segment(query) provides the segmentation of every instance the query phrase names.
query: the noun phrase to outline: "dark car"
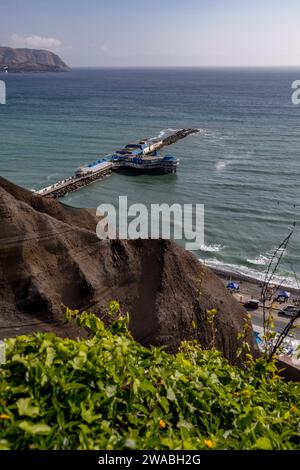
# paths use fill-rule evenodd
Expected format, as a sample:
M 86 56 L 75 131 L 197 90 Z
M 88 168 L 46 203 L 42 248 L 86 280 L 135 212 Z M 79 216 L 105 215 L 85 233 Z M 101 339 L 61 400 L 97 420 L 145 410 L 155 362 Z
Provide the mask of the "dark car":
M 278 315 L 287 317 L 292 318 L 293 318 L 298 315 L 300 315 L 300 309 L 299 307 L 290 305 L 283 309 L 278 312 Z
M 254 299 L 249 300 L 248 302 L 244 303 L 244 308 L 247 310 L 253 311 L 258 309 L 259 305 L 259 301 Z

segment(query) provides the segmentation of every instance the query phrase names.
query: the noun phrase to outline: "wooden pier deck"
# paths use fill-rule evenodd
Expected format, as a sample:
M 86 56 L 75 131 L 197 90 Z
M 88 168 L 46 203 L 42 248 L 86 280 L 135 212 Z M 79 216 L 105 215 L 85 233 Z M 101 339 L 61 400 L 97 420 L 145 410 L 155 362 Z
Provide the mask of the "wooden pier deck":
M 71 176 L 48 187 L 42 189 L 35 192 L 35 194 L 41 195 L 45 197 L 58 198 L 65 196 L 68 192 L 73 192 L 98 180 L 112 173 L 113 170 L 117 171 L 120 166 L 119 164 L 112 163 L 105 168 L 104 168 L 94 173 L 84 176 Z M 161 143 L 157 148 L 158 149 L 171 145 L 184 138 L 190 135 L 198 132 L 200 130 L 193 128 L 186 129 L 182 129 L 177 131 L 173 134 L 163 139 Z

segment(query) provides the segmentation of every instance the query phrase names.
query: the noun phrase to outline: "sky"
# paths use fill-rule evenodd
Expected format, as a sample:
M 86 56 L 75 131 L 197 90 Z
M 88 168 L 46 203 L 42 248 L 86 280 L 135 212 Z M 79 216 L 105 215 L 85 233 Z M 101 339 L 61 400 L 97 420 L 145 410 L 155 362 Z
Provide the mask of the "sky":
M 112 66 L 300 66 L 300 0 L 294 0 L 79 0 L 0 0 L 0 45 L 4 46 L 37 48 L 50 50 L 58 54 L 71 66 L 105 67 Z

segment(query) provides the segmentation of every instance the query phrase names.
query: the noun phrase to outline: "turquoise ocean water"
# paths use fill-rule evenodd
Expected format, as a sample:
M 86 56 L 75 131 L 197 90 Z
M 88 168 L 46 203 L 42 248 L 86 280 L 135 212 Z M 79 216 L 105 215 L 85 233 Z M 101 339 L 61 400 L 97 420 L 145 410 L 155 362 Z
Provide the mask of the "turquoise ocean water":
M 65 197 L 63 201 L 74 206 L 95 207 L 104 202 L 117 203 L 119 195 L 127 195 L 129 203 L 200 203 L 205 205 L 205 245 L 195 254 L 208 263 L 235 272 L 240 272 L 259 278 L 265 269 L 271 253 L 287 234 L 292 223 L 300 220 L 300 107 L 291 103 L 291 83 L 300 77 L 300 70 L 285 69 L 77 69 L 66 74 L 6 74 L 0 76 L 7 84 L 7 106 L 0 106 L 0 175 L 32 190 L 43 187 L 72 174 L 79 165 L 111 152 L 136 139 L 160 135 L 184 127 L 198 127 L 200 133 L 174 145 L 166 150 L 181 159 L 177 175 L 151 176 L 128 176 L 116 174 Z M 278 274 L 287 282 L 295 284 L 294 273 L 300 276 L 300 236 L 296 230 Z

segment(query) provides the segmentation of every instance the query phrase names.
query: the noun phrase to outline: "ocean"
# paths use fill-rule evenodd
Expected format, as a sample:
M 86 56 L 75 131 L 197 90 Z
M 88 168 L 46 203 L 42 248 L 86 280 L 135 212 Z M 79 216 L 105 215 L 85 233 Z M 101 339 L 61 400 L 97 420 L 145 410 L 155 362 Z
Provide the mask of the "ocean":
M 165 151 L 181 159 L 177 175 L 144 175 L 134 176 L 115 174 L 63 198 L 63 202 L 77 207 L 96 207 L 103 202 L 117 204 L 119 195 L 128 195 L 128 203 L 189 203 L 205 205 L 205 243 L 195 255 L 211 266 L 261 279 L 274 249 L 287 235 L 293 222 L 299 224 L 300 206 L 300 107 L 292 104 L 292 82 L 300 78 L 300 69 L 244 69 L 193 68 L 187 69 L 75 69 L 67 73 L 17 74 L 1 74 L 0 79 L 5 80 L 7 89 L 7 104 L 0 106 L 0 175 L 28 189 L 38 189 L 71 175 L 80 164 L 92 161 L 137 139 L 164 135 L 174 129 L 193 127 L 199 128 L 199 133 L 175 144 Z M 297 227 L 278 271 L 279 280 L 296 287 L 300 274 L 300 237 Z

